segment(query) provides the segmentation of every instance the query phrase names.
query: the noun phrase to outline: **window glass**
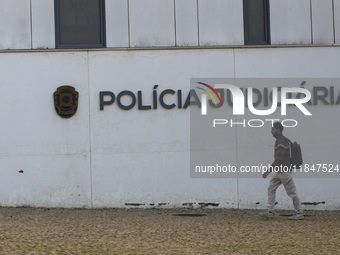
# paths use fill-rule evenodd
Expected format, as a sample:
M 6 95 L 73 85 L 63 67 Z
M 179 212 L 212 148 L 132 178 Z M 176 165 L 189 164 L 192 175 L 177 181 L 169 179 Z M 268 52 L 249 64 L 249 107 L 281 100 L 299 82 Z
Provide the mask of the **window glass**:
M 269 33 L 269 0 L 244 0 L 244 22 L 245 40 L 245 44 L 270 44 Z
M 57 48 L 70 48 L 105 47 L 104 36 L 104 0 L 56 0 L 55 9 L 56 7 L 56 43 Z

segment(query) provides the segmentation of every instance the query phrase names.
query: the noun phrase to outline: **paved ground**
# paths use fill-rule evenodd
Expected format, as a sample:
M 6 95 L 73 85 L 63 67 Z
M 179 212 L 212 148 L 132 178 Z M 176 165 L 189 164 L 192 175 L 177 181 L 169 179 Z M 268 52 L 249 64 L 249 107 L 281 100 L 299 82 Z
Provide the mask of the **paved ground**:
M 281 215 L 273 219 L 264 219 L 258 216 L 258 210 L 187 209 L 52 209 L 15 208 L 0 208 L 0 254 L 340 254 L 340 211 L 331 212 L 307 211 L 305 219 L 301 221 L 288 221 L 287 216 L 291 212 L 281 211 Z M 196 214 L 189 216 L 185 214 Z

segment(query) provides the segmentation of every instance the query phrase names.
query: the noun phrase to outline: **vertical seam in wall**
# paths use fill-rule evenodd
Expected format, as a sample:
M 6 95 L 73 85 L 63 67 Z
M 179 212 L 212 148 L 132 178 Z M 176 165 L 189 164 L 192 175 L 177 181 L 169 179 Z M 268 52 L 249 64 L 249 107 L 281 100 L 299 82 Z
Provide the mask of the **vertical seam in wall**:
M 31 34 L 30 38 L 31 36 L 30 41 L 31 47 L 29 48 L 33 49 L 33 24 L 32 15 L 33 17 L 32 8 L 32 0 L 30 0 L 30 34 Z
M 196 0 L 197 14 L 197 30 L 198 28 L 197 32 L 198 46 L 200 46 L 200 33 L 199 18 L 199 4 L 198 0 Z
M 89 131 L 88 135 L 89 143 L 89 156 L 90 184 L 90 207 L 93 208 L 93 181 L 92 162 L 92 137 L 91 118 L 91 96 L 90 89 L 91 91 L 90 82 L 90 63 L 89 51 L 87 51 L 87 73 L 88 93 L 88 125 Z
M 235 130 L 236 144 L 235 142 L 236 160 L 236 165 L 237 169 L 239 169 L 239 165 L 238 150 L 238 131 L 237 133 L 238 127 L 236 127 Z M 237 173 L 236 183 L 237 195 L 237 208 L 240 209 L 240 202 L 239 185 L 239 181 L 238 170 Z M 232 49 L 233 55 L 233 60 L 234 74 L 233 72 L 234 79 L 234 83 L 236 86 L 236 64 L 235 49 Z M 238 118 L 236 114 L 235 119 L 236 117 L 236 122 L 238 121 L 237 118 Z
M 312 6 L 312 0 L 310 0 L 310 14 L 311 28 L 311 44 L 314 44 L 313 39 L 313 21 Z
M 238 150 L 238 127 L 236 127 L 235 130 L 236 144 L 235 142 L 236 156 L 236 168 L 237 170 L 239 169 L 239 165 Z M 240 201 L 239 184 L 239 176 L 238 170 L 236 173 L 236 178 L 237 198 L 237 208 L 240 209 Z M 236 122 L 238 122 L 238 116 L 236 115 L 235 114 Z
M 336 41 L 336 37 L 335 22 L 335 9 L 334 4 L 335 6 L 334 0 L 332 0 L 332 9 L 333 25 L 333 42 L 335 45 Z
M 130 49 L 131 45 L 131 41 L 130 28 L 130 0 L 127 0 L 127 10 L 128 26 L 128 46 Z
M 233 50 L 233 62 L 234 68 L 233 72 L 234 80 L 236 79 L 236 61 L 235 52 L 235 48 L 231 50 Z
M 177 45 L 177 37 L 176 22 L 176 0 L 173 0 L 174 4 L 174 29 L 175 43 L 175 48 Z

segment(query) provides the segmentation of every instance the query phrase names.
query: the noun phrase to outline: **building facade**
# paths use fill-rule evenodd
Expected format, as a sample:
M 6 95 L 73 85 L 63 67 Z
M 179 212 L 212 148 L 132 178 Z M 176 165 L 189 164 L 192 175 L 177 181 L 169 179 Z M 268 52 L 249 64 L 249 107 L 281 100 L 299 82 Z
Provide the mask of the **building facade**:
M 300 79 L 311 92 L 313 101 L 309 108 L 313 115 L 295 127 L 284 130 L 286 135 L 302 144 L 305 163 L 316 166 L 320 164 L 340 165 L 338 151 L 340 139 L 337 133 L 340 121 L 337 116 L 340 111 L 340 85 L 335 82 L 340 76 L 340 0 L 262 0 L 258 1 L 228 0 L 55 0 L 0 0 L 0 53 L 1 101 L 0 186 L 0 206 L 79 207 L 124 207 L 128 206 L 159 207 L 217 205 L 224 208 L 265 208 L 267 180 L 260 178 L 190 178 L 190 107 L 179 107 L 179 97 L 184 103 L 190 90 L 190 78 L 220 78 L 237 79 L 250 78 Z M 248 165 L 273 162 L 273 140 L 270 133 L 270 126 L 256 129 L 239 125 L 228 129 L 226 134 L 230 139 L 230 150 L 226 155 L 234 165 Z M 307 208 L 322 209 L 339 209 L 339 178 L 296 178 L 298 191 Z M 78 93 L 78 106 L 71 118 L 59 117 L 53 95 L 60 86 L 72 86 Z M 277 191 L 278 208 L 291 209 L 291 202 L 282 189 Z M 302 119 L 301 113 L 295 111 L 285 118 Z

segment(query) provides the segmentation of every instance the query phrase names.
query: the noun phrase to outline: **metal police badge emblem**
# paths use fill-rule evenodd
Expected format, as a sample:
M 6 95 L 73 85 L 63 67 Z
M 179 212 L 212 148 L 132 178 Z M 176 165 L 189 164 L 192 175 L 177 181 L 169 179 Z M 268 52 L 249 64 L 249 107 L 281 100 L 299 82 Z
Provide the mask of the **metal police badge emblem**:
M 76 110 L 77 112 L 79 94 L 75 89 L 74 87 L 70 86 L 62 86 L 58 88 L 57 89 L 53 95 L 54 97 L 55 109 L 58 115 L 63 118 L 69 118 L 76 114 Z

